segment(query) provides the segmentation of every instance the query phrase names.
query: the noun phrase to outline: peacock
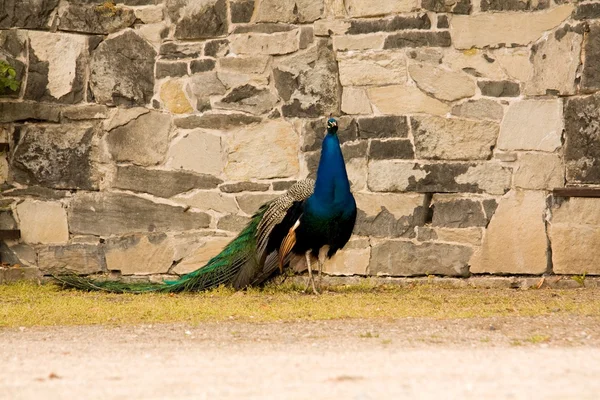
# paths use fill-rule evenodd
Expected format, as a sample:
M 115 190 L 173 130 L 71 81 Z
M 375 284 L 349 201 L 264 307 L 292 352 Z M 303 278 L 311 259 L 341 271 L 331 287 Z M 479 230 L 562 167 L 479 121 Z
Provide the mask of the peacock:
M 237 290 L 262 284 L 279 273 L 289 264 L 293 255 L 305 256 L 309 277 L 307 288 L 311 285 L 313 293 L 317 294 L 311 260 L 316 257 L 320 276 L 322 272 L 324 257 L 330 258 L 350 240 L 357 214 L 355 199 L 352 194 L 337 133 L 338 125 L 334 118 L 328 118 L 327 131 L 323 142 L 316 180 L 306 179 L 293 184 L 285 194 L 263 205 L 253 216 L 245 228 L 217 255 L 204 266 L 175 280 L 162 283 L 127 283 L 111 281 L 98 281 L 74 275 L 55 276 L 64 286 L 87 290 L 98 290 L 123 293 L 203 291 L 223 285 L 232 287 Z

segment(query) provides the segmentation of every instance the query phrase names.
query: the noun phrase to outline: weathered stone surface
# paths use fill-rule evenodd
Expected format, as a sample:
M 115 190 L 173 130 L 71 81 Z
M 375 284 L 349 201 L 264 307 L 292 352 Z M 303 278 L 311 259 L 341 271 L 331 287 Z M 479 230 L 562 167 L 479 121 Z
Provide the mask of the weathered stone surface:
M 174 200 L 182 205 L 189 206 L 206 211 L 210 210 L 222 213 L 235 213 L 239 212 L 236 202 L 234 198 L 217 191 L 195 191 L 192 193 L 182 194 L 175 197 Z
M 53 126 L 25 125 L 17 129 L 19 141 L 16 145 L 12 159 L 13 174 L 16 181 L 25 184 L 36 184 L 52 188 L 93 190 L 99 188 L 100 173 L 97 166 L 94 162 L 96 152 L 94 148 L 96 140 L 94 128 L 90 126 L 79 126 L 57 125 Z
M 64 31 L 69 31 L 92 34 L 106 34 L 113 33 L 128 27 L 132 26 L 136 19 L 133 9 L 117 6 L 104 6 L 111 3 L 90 4 L 89 0 L 64 2 L 59 9 L 59 20 L 58 29 Z
M 4 264 L 13 265 L 19 265 L 22 267 L 33 267 L 37 269 L 37 254 L 35 249 L 30 245 L 22 243 L 11 243 L 10 246 L 4 241 L 0 243 L 0 256 Z M 2 283 L 2 271 L 0 267 L 0 283 Z M 6 282 L 6 276 L 4 276 L 4 282 Z M 4 274 L 8 271 L 4 270 Z M 18 269 L 13 267 L 13 270 Z M 23 268 L 18 268 L 20 270 Z
M 544 219 L 546 199 L 545 191 L 519 191 L 511 191 L 511 192 L 502 199 L 488 227 L 481 249 L 476 252 L 471 260 L 471 273 L 518 274 L 541 274 L 547 271 L 547 242 Z
M 378 32 L 390 32 L 407 29 L 431 29 L 431 22 L 426 13 L 413 16 L 396 16 L 384 19 L 366 19 L 350 20 L 350 26 L 346 32 L 346 33 L 351 35 Z
M 543 32 L 556 27 L 569 17 L 574 7 L 570 4 L 564 4 L 545 11 L 530 13 L 508 12 L 502 14 L 484 13 L 466 16 L 453 16 L 450 31 L 454 47 L 461 49 L 469 49 L 473 47 L 482 48 L 486 46 L 497 47 L 502 44 L 513 45 L 526 45 L 536 40 L 542 36 Z
M 273 189 L 275 191 L 284 191 L 288 190 L 291 186 L 297 182 L 298 181 L 292 180 L 286 180 L 284 181 L 276 181 L 272 183 Z
M 370 247 L 367 239 L 352 239 L 344 246 L 343 250 L 339 251 L 330 259 L 326 260 L 323 266 L 323 272 L 329 275 L 345 276 L 354 275 L 358 275 L 362 276 L 366 275 L 370 259 Z
M 171 20 L 176 26 L 174 35 L 178 39 L 202 39 L 225 35 L 228 29 L 227 14 L 227 4 L 226 0 L 203 0 L 199 1 L 191 0 L 168 0 L 166 6 L 167 12 Z
M 225 184 L 221 185 L 220 188 L 221 191 L 227 193 L 236 193 L 248 191 L 255 192 L 260 192 L 269 190 L 270 185 L 266 183 L 262 183 L 252 182 L 247 181 L 245 182 L 241 182 Z
M 436 243 L 430 243 L 416 244 L 412 242 L 392 240 L 384 240 L 380 241 L 372 241 L 371 259 L 369 266 L 369 275 L 409 276 L 430 275 L 465 276 L 469 274 L 468 262 L 473 252 L 472 248 L 465 246 Z
M 375 139 L 371 141 L 369 149 L 369 159 L 375 160 L 378 159 L 413 159 L 415 154 L 412 143 L 407 139 L 395 139 L 383 140 Z
M 200 59 L 192 60 L 190 64 L 190 70 L 192 74 L 209 71 L 214 69 L 216 64 L 215 60 L 213 59 L 207 58 L 205 59 Z
M 242 86 L 236 87 L 218 102 L 215 104 L 215 108 L 229 109 L 243 111 L 256 115 L 264 114 L 270 111 L 278 101 L 276 96 L 272 94 L 268 88 L 259 88 L 248 84 Z
M 578 4 L 576 9 L 572 17 L 577 20 L 594 19 L 600 18 L 600 3 L 588 3 L 586 4 Z
M 145 24 L 159 23 L 163 21 L 164 15 L 164 8 L 162 4 L 159 5 L 146 7 L 142 8 L 138 8 L 134 9 L 135 17 L 141 21 Z M 155 4 L 152 0 L 149 4 Z
M 131 235 L 107 240 L 104 248 L 105 250 L 106 263 L 108 271 L 120 271 L 122 275 L 167 273 L 173 262 L 174 251 L 168 238 L 165 233 L 159 233 L 148 235 Z
M 293 83 L 289 100 L 282 107 L 282 114 L 286 117 L 319 117 L 326 115 L 339 113 L 341 88 L 338 79 L 338 67 L 331 44 L 327 40 L 319 39 L 314 46 L 309 49 L 303 55 L 286 57 L 278 64 L 277 69 L 290 73 Z M 275 85 L 281 97 L 283 85 L 278 85 L 276 79 Z M 284 84 L 291 81 L 286 79 Z
M 491 50 L 481 50 L 472 48 L 468 50 L 448 50 L 443 53 L 441 59 L 437 57 L 436 53 L 431 54 L 431 59 L 426 59 L 426 62 L 435 65 L 440 64 L 444 67 L 452 71 L 461 71 L 475 78 L 481 78 L 489 80 L 506 80 L 508 77 L 503 65 L 494 58 L 491 54 Z M 528 63 L 529 52 L 520 56 Z M 419 52 L 424 53 L 425 49 Z M 420 56 L 425 57 L 426 53 Z
M 5 209 L 0 209 L 0 230 L 7 230 L 18 229 L 18 225 L 13 215 L 13 212 L 9 210 L 9 211 L 3 210 Z
M 82 244 L 73 244 L 64 246 L 53 246 L 42 248 L 38 253 L 38 265 L 41 271 L 46 274 L 52 274 L 69 272 L 80 274 L 92 274 L 104 271 L 104 254 L 98 245 Z
M 340 83 L 344 86 L 369 86 L 405 83 L 406 79 L 406 60 L 403 52 L 374 52 L 370 51 L 367 53 L 338 53 L 337 57 L 339 68 Z
M 400 85 L 394 85 L 390 86 L 370 88 L 366 91 L 372 104 L 380 113 L 387 114 L 402 115 L 418 113 L 426 113 L 436 115 L 443 115 L 447 114 L 450 108 L 444 103 L 438 100 L 431 98 L 415 87 Z
M 355 193 L 355 197 L 358 209 L 356 226 L 353 232 L 358 235 L 377 237 L 401 237 L 412 238 L 416 235 L 414 227 L 424 225 L 423 202 L 423 195 L 417 194 L 387 194 Z
M 231 22 L 234 23 L 246 23 L 251 21 L 252 15 L 254 11 L 254 0 L 244 0 L 240 1 L 234 1 L 230 2 Z
M 446 15 L 438 15 L 437 18 L 437 28 L 440 29 L 448 29 L 449 27 L 449 23 L 448 16 Z
M 333 46 L 336 51 L 363 50 L 382 50 L 386 35 L 382 33 L 379 34 L 354 35 L 336 36 L 333 37 Z
M 210 57 L 222 57 L 226 55 L 229 51 L 229 41 L 226 39 L 216 39 L 218 40 L 213 40 L 205 42 L 204 51 L 204 55 Z
M 191 43 L 183 42 L 185 43 L 164 42 L 160 47 L 159 53 L 161 58 L 168 59 L 175 59 L 196 58 L 202 55 L 204 47 L 203 43 Z
M 218 64 L 219 70 L 247 74 L 261 74 L 265 72 L 270 60 L 270 56 L 258 55 L 243 55 L 245 56 L 226 57 L 218 59 Z
M 343 88 L 341 109 L 343 113 L 350 114 L 370 114 L 372 111 L 370 103 L 367 94 L 366 90 L 364 88 L 347 87 Z
M 188 129 L 201 128 L 219 130 L 227 130 L 236 127 L 259 123 L 261 120 L 259 117 L 251 116 L 244 114 L 205 114 L 198 116 L 196 115 L 183 118 L 179 118 L 174 121 L 176 127 L 183 129 Z
M 553 100 L 525 100 L 513 103 L 510 105 L 502 122 L 498 142 L 498 148 L 504 150 L 534 150 L 552 152 L 561 146 L 561 139 L 563 126 L 562 115 L 562 105 L 561 100 L 557 99 Z
M 297 175 L 299 171 L 298 153 L 299 149 L 298 137 L 289 123 L 279 120 L 272 120 L 259 125 L 248 126 L 234 131 L 228 136 L 228 160 L 225 169 L 225 173 L 230 180 L 244 180 L 278 178 L 288 177 Z
M 345 20 L 337 19 L 322 19 L 314 22 L 313 26 L 314 28 L 314 36 L 323 36 L 325 37 L 333 35 L 344 35 L 350 26 L 350 22 Z
M 600 24 L 593 24 L 589 26 L 586 40 L 585 40 L 583 52 L 584 58 L 583 69 L 581 73 L 581 87 L 587 91 L 594 91 L 600 89 L 600 66 L 597 61 L 600 57 Z
M 495 64 L 506 74 L 509 79 L 527 83 L 533 75 L 533 65 L 530 59 L 531 55 L 529 49 L 520 47 L 515 48 L 501 48 L 490 51 L 491 57 L 494 61 L 491 65 Z M 489 76 L 490 79 L 505 79 L 501 77 L 494 78 L 496 77 Z
M 488 119 L 496 121 L 501 121 L 504 114 L 504 109 L 500 104 L 492 100 L 486 99 L 480 99 L 476 100 L 470 100 L 460 104 L 456 105 L 452 108 L 452 114 L 460 117 L 478 119 Z
M 188 98 L 186 96 L 183 86 L 184 85 L 183 81 L 173 79 L 165 82 L 161 85 L 160 94 L 161 100 L 168 111 L 174 114 L 180 114 L 191 113 L 193 109 Z
M 66 243 L 69 238 L 69 228 L 67 225 L 67 213 L 60 203 L 52 202 L 46 202 L 31 200 L 26 200 L 16 206 L 16 210 L 18 217 L 22 241 L 29 244 L 43 243 L 44 244 L 59 244 Z
M 381 138 L 404 138 L 408 137 L 409 126 L 406 117 L 402 116 L 377 116 L 373 117 L 366 117 L 357 119 L 358 127 L 358 134 L 360 139 Z
M 0 29 L 16 28 L 37 29 L 48 29 L 50 24 L 50 18 L 52 13 L 58 5 L 59 0 L 46 0 L 34 1 L 12 0 L 3 0 L 0 4 Z
M 29 197 L 36 198 L 46 200 L 59 200 L 65 198 L 70 192 L 66 190 L 56 190 L 41 186 L 28 186 L 27 188 L 19 189 L 12 189 L 3 191 L 3 196 L 8 197 L 16 197 L 14 198 Z
M 168 77 L 179 77 L 187 75 L 188 71 L 187 63 L 183 62 L 162 62 L 158 61 L 156 65 L 155 73 L 157 79 L 162 79 Z
M 109 109 L 105 105 L 91 104 L 87 105 L 75 106 L 70 106 L 63 109 L 61 114 L 63 118 L 76 121 L 83 120 L 87 120 L 104 119 L 108 118 L 108 113 Z
M 135 166 L 118 166 L 112 187 L 139 192 L 143 192 L 166 198 L 195 189 L 209 189 L 216 188 L 222 181 L 214 176 L 208 175 L 199 175 L 182 171 L 151 170 Z
M 532 52 L 533 73 L 530 81 L 525 84 L 525 95 L 543 95 L 551 91 L 563 95 L 570 95 L 575 94 L 577 73 L 579 69 L 583 37 L 581 33 L 566 30 L 567 26 L 556 31 L 552 34 L 533 45 Z
M 483 232 L 482 228 L 477 227 L 465 228 L 453 228 L 437 227 L 433 228 L 427 227 L 418 227 L 417 239 L 420 241 L 426 241 L 447 242 L 478 246 L 482 243 Z
M 384 49 L 423 47 L 449 47 L 451 44 L 451 38 L 450 33 L 446 31 L 432 32 L 426 32 L 412 31 L 410 32 L 402 32 L 388 35 L 384 43 Z
M 520 87 L 518 83 L 509 81 L 479 81 L 478 86 L 480 89 L 483 96 L 498 97 L 518 97 L 520 94 Z
M 481 202 L 473 199 L 465 198 L 463 196 L 451 195 L 446 195 L 434 194 L 432 203 L 433 209 L 432 226 L 436 227 L 457 228 L 480 227 L 486 227 L 489 221 L 484 212 Z
M 217 224 L 217 228 L 223 230 L 238 233 L 243 230 L 250 221 L 250 218 L 248 217 L 232 214 L 226 215 L 219 219 Z
M 395 0 L 375 2 L 366 2 L 362 0 L 346 0 L 344 3 L 347 12 L 350 17 L 364 17 L 384 15 L 389 14 L 409 12 L 418 8 L 418 1 L 414 0 Z
M 550 4 L 550 0 L 481 0 L 481 11 L 528 11 L 545 9 L 549 8 Z
M 22 61 L 25 57 L 25 51 L 27 47 L 27 36 L 24 31 L 10 30 L 5 30 L 0 32 L 0 60 L 11 66 L 16 73 L 14 79 L 18 82 L 24 82 L 26 77 L 25 74 L 28 66 Z M 21 90 L 20 84 L 19 87 L 14 90 L 9 87 L 4 87 L 0 97 L 7 97 L 14 98 L 19 97 Z
M 230 46 L 232 51 L 237 54 L 253 54 L 276 55 L 282 55 L 291 53 L 299 50 L 300 40 L 300 30 L 296 29 L 291 31 L 277 32 L 271 34 L 253 33 L 239 34 L 230 38 Z
M 303 151 L 315 151 L 321 149 L 322 142 L 326 132 L 326 119 L 320 119 L 305 121 L 303 128 L 303 137 L 301 149 Z M 342 144 L 349 141 L 353 141 L 357 139 L 357 126 L 355 120 L 352 118 L 343 116 L 337 119 L 338 123 L 338 138 Z
M 258 5 L 255 18 L 256 22 L 279 22 L 302 23 L 312 22 L 318 19 L 322 16 L 324 9 L 324 0 L 262 0 Z
M 60 118 L 61 107 L 55 105 L 49 104 L 26 102 L 0 102 L 0 123 L 14 122 L 32 120 L 54 122 L 59 122 Z
M 203 111 L 211 108 L 210 100 L 210 96 L 215 95 L 221 95 L 226 93 L 226 88 L 219 79 L 216 72 L 205 72 L 197 74 L 191 77 L 188 84 L 187 91 L 191 98 L 195 99 L 197 111 Z
M 378 192 L 405 192 L 409 191 L 424 192 L 466 192 L 477 193 L 486 192 L 492 194 L 504 194 L 510 186 L 511 178 L 511 170 L 496 163 L 472 164 L 468 163 L 422 164 L 413 162 L 382 160 L 369 162 L 368 181 L 368 186 L 370 190 Z
M 249 215 L 253 214 L 264 204 L 278 197 L 278 194 L 264 193 L 266 194 L 244 194 L 236 196 L 237 201 L 240 208 L 243 212 Z
M 585 97 L 573 98 L 566 101 L 564 112 L 565 116 L 565 131 L 566 140 L 564 157 L 565 157 L 567 180 L 569 182 L 588 183 L 600 183 L 600 126 L 598 121 L 600 121 L 600 95 L 594 95 Z
M 133 31 L 128 29 L 122 34 L 103 41 L 93 53 L 91 61 L 90 87 L 97 102 L 112 105 L 144 105 L 149 103 L 154 93 L 154 68 L 156 52 L 152 46 Z
M 116 127 L 109 132 L 106 139 L 110 153 L 115 161 L 120 162 L 131 162 L 135 164 L 146 166 L 154 165 L 160 163 L 164 158 L 167 151 L 169 134 L 171 123 L 171 118 L 168 114 L 164 114 L 156 111 L 150 111 L 132 120 L 124 125 Z M 121 113 L 126 111 L 119 110 L 116 117 Z
M 226 237 L 205 237 L 195 245 L 193 250 L 182 259 L 181 262 L 174 267 L 172 272 L 179 274 L 185 274 L 196 270 L 202 267 L 212 258 L 221 252 L 231 239 Z
M 218 176 L 222 173 L 225 162 L 224 161 L 223 145 L 221 137 L 201 129 L 197 129 L 185 134 L 172 144 L 167 155 L 167 166 L 174 169 L 181 169 Z
M 598 205 L 598 199 L 590 198 L 571 198 L 563 201 L 554 201 L 552 208 L 552 216 L 549 228 L 549 235 L 552 251 L 553 272 L 559 274 L 583 274 L 596 275 L 600 274 L 600 267 L 597 261 L 600 256 L 598 243 L 600 243 L 600 215 Z
M 458 14 L 470 14 L 472 6 L 470 0 L 448 1 L 442 0 L 422 0 L 422 7 L 427 10 L 437 12 L 437 13 L 444 12 Z
M 565 177 L 564 170 L 564 165 L 559 154 L 529 153 L 524 153 L 519 156 L 518 167 L 515 172 L 514 177 L 514 186 L 526 189 L 542 189 L 551 190 L 555 188 L 564 186 Z
M 490 158 L 499 133 L 499 125 L 493 122 L 483 121 L 473 121 L 464 119 L 432 117 L 412 117 L 411 121 L 417 158 L 424 159 L 467 160 L 484 160 Z
M 210 222 L 210 218 L 206 213 L 192 212 L 185 212 L 185 208 L 156 203 L 133 195 L 113 193 L 79 193 L 73 197 L 68 214 L 70 231 L 74 234 L 86 234 L 106 236 L 138 232 L 182 231 L 203 228 L 207 228 Z
M 29 65 L 27 82 L 24 99 L 40 101 L 55 101 L 65 103 L 76 103 L 81 101 L 84 95 L 85 64 L 87 60 L 87 38 L 77 35 L 30 31 L 28 35 L 29 39 Z
M 474 79 L 464 73 L 449 71 L 445 69 L 425 64 L 410 64 L 409 69 L 410 75 L 420 89 L 441 100 L 453 101 L 475 95 L 476 88 Z

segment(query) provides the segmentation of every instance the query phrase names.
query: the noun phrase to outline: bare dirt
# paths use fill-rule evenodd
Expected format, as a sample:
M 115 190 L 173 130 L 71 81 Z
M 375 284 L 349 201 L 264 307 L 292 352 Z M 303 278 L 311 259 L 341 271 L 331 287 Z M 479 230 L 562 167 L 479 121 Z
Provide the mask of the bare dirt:
M 337 399 L 456 398 L 479 399 L 597 399 L 600 388 L 600 324 L 599 318 L 560 316 L 543 317 L 509 317 L 444 320 L 407 318 L 393 321 L 371 320 L 354 320 L 280 323 L 212 323 L 195 326 L 176 324 L 110 327 L 103 326 L 0 329 L 0 399 L 21 399 Z

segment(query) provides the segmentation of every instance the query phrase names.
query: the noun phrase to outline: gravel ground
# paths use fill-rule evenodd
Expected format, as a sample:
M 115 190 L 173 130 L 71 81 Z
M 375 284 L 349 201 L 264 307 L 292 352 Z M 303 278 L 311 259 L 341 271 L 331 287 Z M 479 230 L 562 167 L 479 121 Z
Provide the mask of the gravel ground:
M 104 326 L 0 329 L 0 398 L 11 399 L 368 399 L 415 398 L 439 399 L 452 398 L 479 399 L 597 399 L 600 388 L 600 320 L 593 318 L 552 316 L 531 318 L 501 318 L 454 320 L 408 319 L 394 321 L 358 320 L 258 324 L 234 322 L 205 324 L 200 326 L 170 325 L 108 327 Z

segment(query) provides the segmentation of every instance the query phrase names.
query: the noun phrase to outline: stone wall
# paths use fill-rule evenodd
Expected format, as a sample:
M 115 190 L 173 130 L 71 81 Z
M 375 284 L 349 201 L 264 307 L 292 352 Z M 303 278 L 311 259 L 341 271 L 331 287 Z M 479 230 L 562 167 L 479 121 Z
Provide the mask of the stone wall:
M 23 238 L 2 243 L 2 261 L 41 269 L 44 274 L 68 269 L 82 274 L 117 271 L 124 275 L 179 274 L 198 268 L 239 231 L 259 205 L 282 193 L 296 180 L 315 174 L 326 115 L 338 116 L 348 171 L 360 210 L 353 240 L 325 267 L 330 274 L 414 276 L 423 275 L 466 276 L 470 274 L 600 274 L 600 198 L 555 198 L 550 190 L 567 185 L 600 185 L 600 3 L 559 0 L 119 0 L 115 3 L 96 0 L 0 0 L 0 58 L 14 65 L 22 87 L 0 98 L 0 141 L 10 145 L 0 159 L 1 229 L 20 229 Z

